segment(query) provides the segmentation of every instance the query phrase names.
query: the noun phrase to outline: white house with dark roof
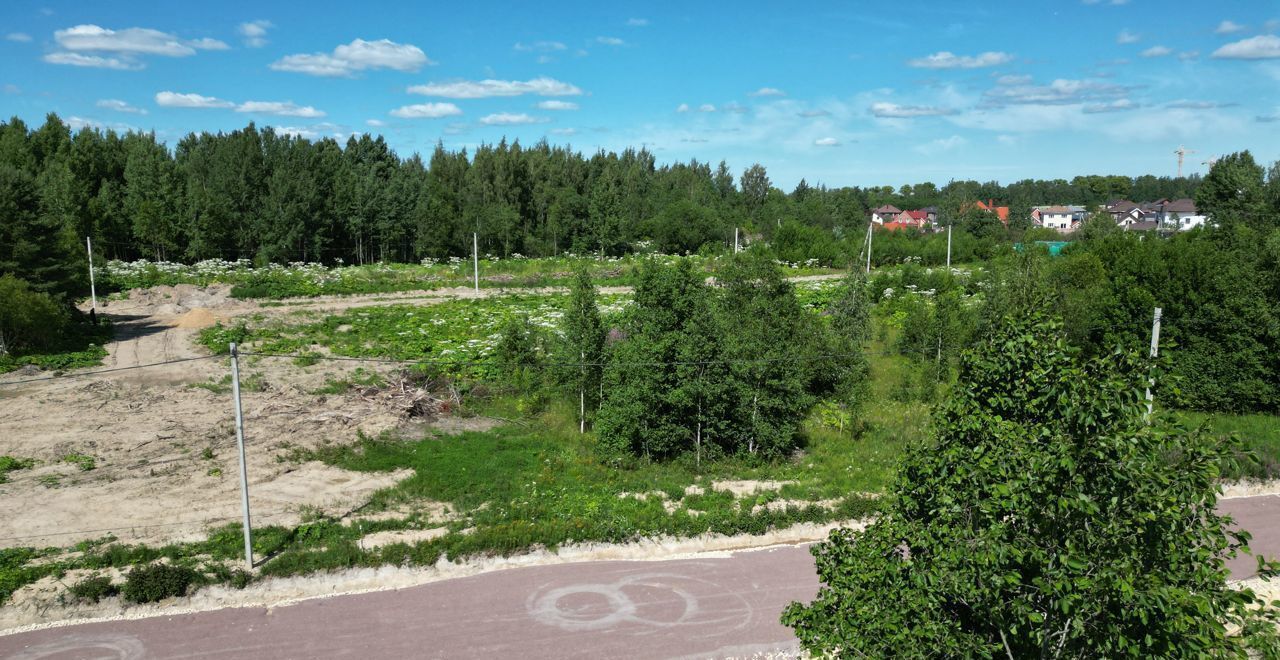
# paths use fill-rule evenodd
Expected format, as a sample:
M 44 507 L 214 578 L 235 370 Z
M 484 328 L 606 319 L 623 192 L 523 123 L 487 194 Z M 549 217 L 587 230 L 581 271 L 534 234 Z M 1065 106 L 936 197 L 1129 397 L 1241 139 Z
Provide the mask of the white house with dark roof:
M 883 224 L 896 221 L 902 212 L 901 210 L 891 205 L 884 205 L 872 210 L 871 215 L 872 222 L 879 224 Z

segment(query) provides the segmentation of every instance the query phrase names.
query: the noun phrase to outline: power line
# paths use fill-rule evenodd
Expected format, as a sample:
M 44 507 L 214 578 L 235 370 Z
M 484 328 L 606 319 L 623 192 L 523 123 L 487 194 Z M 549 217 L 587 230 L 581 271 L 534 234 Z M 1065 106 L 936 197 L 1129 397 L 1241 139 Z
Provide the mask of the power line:
M 697 361 L 656 361 L 634 362 L 598 361 L 563 361 L 541 362 L 539 366 L 550 367 L 569 367 L 610 366 L 633 367 L 688 366 L 701 366 L 717 364 L 754 364 L 816 362 L 859 356 L 880 355 L 897 355 L 891 352 L 873 353 L 863 351 L 855 353 L 829 354 L 796 357 L 776 358 L 703 360 Z M 300 354 L 269 353 L 241 351 L 240 356 L 357 362 L 406 365 L 467 366 L 528 366 L 522 363 L 512 363 L 481 359 L 459 360 L 431 359 L 407 359 Z
M 105 369 L 86 372 L 76 372 L 23 380 L 0 382 L 0 386 L 14 385 L 52 380 L 91 376 L 138 369 L 142 369 L 173 364 L 203 360 L 222 358 L 221 354 L 178 359 L 152 363 Z

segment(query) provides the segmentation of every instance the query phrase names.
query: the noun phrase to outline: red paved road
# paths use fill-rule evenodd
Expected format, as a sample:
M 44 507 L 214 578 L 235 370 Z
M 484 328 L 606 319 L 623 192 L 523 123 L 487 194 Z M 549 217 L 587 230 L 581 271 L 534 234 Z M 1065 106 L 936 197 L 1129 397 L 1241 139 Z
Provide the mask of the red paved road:
M 0 656 L 19 659 L 125 658 L 411 658 L 508 657 L 652 658 L 749 656 L 756 652 L 793 647 L 791 632 L 777 622 L 781 609 L 792 600 L 811 598 L 818 587 L 807 548 L 787 547 L 735 554 L 728 558 L 633 562 L 600 562 L 515 569 L 393 591 L 315 600 L 275 609 L 246 608 L 140 620 L 79 625 L 0 637 Z M 1280 495 L 1223 501 L 1221 507 L 1254 533 L 1255 547 L 1272 556 L 1280 554 Z M 1237 578 L 1251 575 L 1253 563 L 1245 558 L 1232 566 Z

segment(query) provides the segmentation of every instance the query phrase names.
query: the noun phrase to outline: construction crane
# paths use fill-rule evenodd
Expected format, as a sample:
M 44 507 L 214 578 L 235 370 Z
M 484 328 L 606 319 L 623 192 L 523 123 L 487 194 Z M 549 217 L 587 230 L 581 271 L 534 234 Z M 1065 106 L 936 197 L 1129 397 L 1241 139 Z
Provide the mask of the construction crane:
M 1182 177 L 1184 156 L 1188 154 L 1194 154 L 1198 152 L 1194 150 L 1187 150 L 1184 146 L 1180 145 L 1177 150 L 1173 151 L 1178 156 L 1177 175 L 1180 179 Z
M 1208 160 L 1202 162 L 1203 165 L 1207 165 L 1211 169 L 1218 161 L 1220 157 L 1215 155 L 1209 157 Z

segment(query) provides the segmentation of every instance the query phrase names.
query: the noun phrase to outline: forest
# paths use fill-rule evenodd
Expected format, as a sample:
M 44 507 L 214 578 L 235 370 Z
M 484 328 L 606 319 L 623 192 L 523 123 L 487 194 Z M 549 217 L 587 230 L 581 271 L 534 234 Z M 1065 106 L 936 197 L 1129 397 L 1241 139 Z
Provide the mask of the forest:
M 31 233 L 62 234 L 63 243 L 79 245 L 90 235 L 106 259 L 192 261 L 211 258 L 250 259 L 259 264 L 301 261 L 325 263 L 409 262 L 470 254 L 472 232 L 478 233 L 482 253 L 539 257 L 571 252 L 621 254 L 638 240 L 649 239 L 665 252 L 693 252 L 706 243 L 727 243 L 736 226 L 769 240 L 784 227 L 795 241 L 814 228 L 839 238 L 865 227 L 869 209 L 885 204 L 912 209 L 935 205 L 946 218 L 976 200 L 995 200 L 1010 207 L 1014 232 L 1026 229 L 1032 204 L 1096 204 L 1115 198 L 1146 200 L 1194 196 L 1200 178 L 1089 176 L 1050 181 L 917 183 L 895 187 L 826 187 L 801 181 L 790 193 L 776 188 L 763 165 L 751 164 L 736 175 L 725 162 L 657 164 L 653 153 L 644 149 L 586 155 L 545 141 L 529 146 L 514 142 L 483 145 L 471 153 L 437 147 L 428 155 L 397 155 L 380 136 L 353 136 L 343 145 L 332 139 L 312 141 L 252 125 L 227 133 L 191 133 L 170 147 L 151 134 L 72 129 L 52 113 L 41 127 L 30 127 L 16 117 L 0 124 L 0 185 L 12 232 L 29 241 Z

